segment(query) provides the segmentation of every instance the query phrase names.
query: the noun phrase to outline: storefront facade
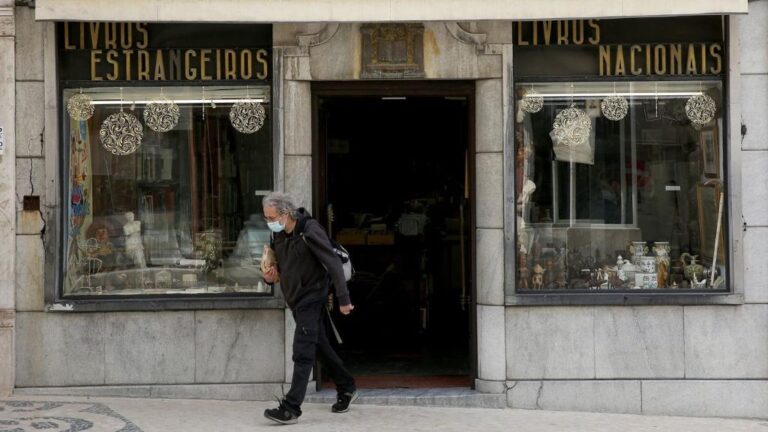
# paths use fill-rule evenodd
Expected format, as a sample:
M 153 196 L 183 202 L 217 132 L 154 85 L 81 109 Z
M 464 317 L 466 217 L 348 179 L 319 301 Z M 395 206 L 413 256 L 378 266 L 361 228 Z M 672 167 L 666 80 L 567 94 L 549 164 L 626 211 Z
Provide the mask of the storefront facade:
M 268 399 L 290 380 L 292 323 L 278 291 L 260 284 L 252 269 L 262 242 L 259 215 L 260 195 L 271 189 L 287 191 L 319 215 L 330 201 L 320 184 L 330 173 L 319 150 L 340 143 L 321 138 L 321 99 L 348 95 L 406 99 L 425 96 L 468 101 L 463 188 L 468 212 L 464 303 L 467 307 L 471 385 L 495 407 L 660 414 L 768 417 L 768 288 L 762 271 L 766 150 L 767 33 L 768 2 L 747 2 L 692 3 L 684 10 L 599 12 L 595 3 L 560 20 L 544 11 L 497 9 L 494 17 L 446 9 L 431 15 L 367 17 L 372 11 L 344 10 L 348 17 L 238 18 L 254 24 L 215 24 L 228 19 L 225 11 L 206 18 L 160 8 L 156 17 L 105 9 L 85 23 L 74 1 L 7 8 L 1 40 L 15 62 L 2 81 L 13 109 L 1 116 L 6 147 L 2 162 L 16 216 L 8 228 L 10 285 L 3 297 L 0 342 L 9 354 L 0 360 L 2 389 L 22 394 L 67 394 Z M 134 114 L 141 130 L 141 150 L 119 135 L 110 149 L 99 129 L 110 114 Z M 168 132 L 151 129 L 150 103 L 161 96 L 181 108 Z M 260 123 L 255 132 L 241 133 L 231 112 L 237 100 L 260 105 L 264 116 L 246 111 L 245 123 Z M 79 92 L 92 98 L 93 119 L 74 119 L 66 103 Z M 695 97 L 701 98 L 703 109 L 685 109 Z M 381 119 L 396 129 L 398 117 Z

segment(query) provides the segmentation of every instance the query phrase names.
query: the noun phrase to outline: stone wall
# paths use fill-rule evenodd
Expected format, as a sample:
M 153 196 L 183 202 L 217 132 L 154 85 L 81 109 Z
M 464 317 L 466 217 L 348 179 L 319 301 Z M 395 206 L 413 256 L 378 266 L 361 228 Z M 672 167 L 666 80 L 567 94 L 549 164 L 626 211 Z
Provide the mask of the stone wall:
M 731 224 L 732 250 L 737 293 L 743 293 L 744 305 L 601 307 L 508 308 L 506 312 L 508 403 L 513 408 L 574 410 L 673 415 L 768 418 L 768 270 L 764 263 L 768 250 L 768 104 L 768 0 L 749 2 L 750 14 L 731 18 L 731 46 L 729 86 L 729 133 Z
M 730 89 L 732 198 L 744 207 L 732 210 L 731 223 L 734 236 L 734 253 L 746 304 L 733 306 L 635 306 L 505 307 L 504 262 L 512 257 L 504 248 L 505 200 L 505 153 L 512 147 L 510 91 L 513 79 L 510 23 L 425 23 L 425 78 L 476 81 L 476 134 L 476 251 L 478 391 L 506 394 L 509 407 L 660 414 L 766 417 L 768 402 L 768 273 L 763 261 L 768 252 L 768 106 L 765 97 L 768 91 L 768 0 L 750 2 L 750 15 L 733 19 Z M 17 219 L 6 228 L 0 220 L 0 245 L 12 247 L 2 236 L 6 229 L 16 235 L 16 271 L 1 273 L 17 281 L 0 279 L 0 348 L 11 346 L 11 351 L 0 350 L 0 391 L 14 384 L 28 393 L 64 386 L 84 394 L 156 396 L 214 397 L 243 399 L 267 397 L 291 377 L 290 349 L 293 321 L 283 310 L 77 313 L 44 313 L 44 246 L 41 232 L 48 217 L 56 214 L 57 197 L 44 194 L 55 189 L 56 159 L 43 157 L 60 144 L 56 129 L 57 107 L 50 55 L 51 25 L 34 23 L 32 9 L 17 7 L 17 52 L 15 73 L 0 66 L 0 101 L 14 93 L 9 105 L 15 107 L 16 152 L 0 156 L 0 174 L 15 180 Z M 312 205 L 311 81 L 360 79 L 359 25 L 274 25 L 275 57 L 283 72 L 275 78 L 276 187 L 296 195 L 301 206 Z M 3 21 L 2 6 L 11 1 L 0 0 L 0 55 L 13 50 L 13 19 Z M 24 195 L 41 196 L 42 212 L 23 212 L 20 205 Z M 13 328 L 16 332 L 18 365 L 1 353 L 13 352 Z M 0 102 L 0 124 L 13 117 Z M 0 205 L 6 193 L 0 188 Z M 747 128 L 742 140 L 741 123 Z
M 254 399 L 268 400 L 272 394 L 279 394 L 285 379 L 284 334 L 284 314 L 282 310 L 254 310 L 154 312 L 67 313 L 23 312 L 17 316 L 17 357 L 21 360 L 17 366 L 16 386 L 25 394 L 36 393 L 30 388 L 47 387 L 38 391 L 55 395 L 51 387 L 86 386 L 101 386 L 101 389 L 66 389 L 59 392 L 69 394 L 75 393 L 124 396 Z
M 3 271 L 3 266 L 14 265 L 14 259 L 3 260 L 0 266 L 0 347 L 0 390 L 28 394 L 73 394 L 160 397 L 201 397 L 231 399 L 268 399 L 279 393 L 286 380 L 285 336 L 287 319 L 282 309 L 150 312 L 73 313 L 45 311 L 45 284 L 54 280 L 43 275 L 54 268 L 46 259 L 58 259 L 53 220 L 57 217 L 60 199 L 56 194 L 61 180 L 56 178 L 60 140 L 57 123 L 59 105 L 53 58 L 53 24 L 35 21 L 35 10 L 20 6 L 15 8 L 16 34 L 15 80 L 13 62 L 0 64 L 0 95 L 11 98 L 10 103 L 0 103 L 0 126 L 10 122 L 5 139 L 13 141 L 13 130 L 17 130 L 15 144 L 0 159 L 0 174 L 16 180 L 1 182 L 11 188 L 8 197 L 15 205 L 9 216 L 15 239 L 0 238 L 2 247 L 15 248 L 15 271 Z M 14 58 L 13 15 L 5 17 L 0 6 L 0 58 Z M 25 196 L 40 197 L 41 209 L 25 211 L 22 204 Z M 13 365 L 14 294 L 15 298 L 16 366 Z M 3 110 L 8 105 L 12 111 L 15 103 L 15 115 L 6 116 Z M 0 220 L 0 233 L 7 232 L 4 223 Z M 0 189 L 0 203 L 5 194 Z
M 10 0 L 0 0 L 0 63 L 0 126 L 4 130 L 5 152 L 0 157 L 0 258 L 0 320 L 0 397 L 10 394 L 13 388 L 14 380 L 15 283 L 14 277 L 15 247 L 14 199 L 15 137 L 16 129 L 15 125 L 16 71 L 14 63 L 16 48 L 16 27 L 14 13 L 14 2 Z

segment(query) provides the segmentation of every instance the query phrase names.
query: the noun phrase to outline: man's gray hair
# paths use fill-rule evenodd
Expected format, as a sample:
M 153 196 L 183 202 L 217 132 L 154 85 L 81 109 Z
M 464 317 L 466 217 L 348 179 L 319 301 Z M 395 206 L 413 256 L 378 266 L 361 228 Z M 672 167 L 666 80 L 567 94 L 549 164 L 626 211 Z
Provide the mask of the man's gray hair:
M 262 207 L 272 207 L 276 209 L 279 214 L 288 214 L 292 219 L 297 219 L 298 213 L 293 197 L 287 194 L 280 192 L 271 192 L 262 199 Z

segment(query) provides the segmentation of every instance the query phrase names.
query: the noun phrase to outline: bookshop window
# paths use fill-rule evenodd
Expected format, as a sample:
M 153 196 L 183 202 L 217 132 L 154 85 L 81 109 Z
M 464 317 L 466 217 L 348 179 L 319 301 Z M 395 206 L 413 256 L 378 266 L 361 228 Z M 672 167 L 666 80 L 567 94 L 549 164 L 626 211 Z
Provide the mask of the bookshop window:
M 691 81 L 625 82 L 527 83 L 516 86 L 517 101 L 515 147 L 516 224 L 516 288 L 518 292 L 555 291 L 667 291 L 674 290 L 725 291 L 728 249 L 725 181 L 725 160 L 721 81 Z
M 63 296 L 200 295 L 272 294 L 271 288 L 263 283 L 259 267 L 263 246 L 269 242 L 269 232 L 262 216 L 261 197 L 273 187 L 273 163 L 269 98 L 269 87 L 145 87 L 64 89 L 63 94 L 64 117 L 66 197 Z M 78 107 L 71 98 L 81 93 L 85 96 Z

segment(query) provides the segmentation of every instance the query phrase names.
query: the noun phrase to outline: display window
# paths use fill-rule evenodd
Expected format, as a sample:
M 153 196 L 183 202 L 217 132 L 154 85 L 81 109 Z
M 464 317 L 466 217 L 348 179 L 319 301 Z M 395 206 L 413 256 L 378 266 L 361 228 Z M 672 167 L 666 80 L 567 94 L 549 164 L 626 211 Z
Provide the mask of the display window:
M 726 175 L 722 80 L 712 78 L 701 80 L 654 80 L 636 81 L 603 79 L 591 82 L 525 82 L 515 86 L 516 97 L 514 182 L 516 195 L 516 292 L 563 291 L 666 291 L 682 290 L 727 291 L 728 248 Z
M 269 231 L 262 217 L 261 198 L 272 187 L 273 171 L 268 86 L 179 86 L 175 87 L 108 87 L 65 89 L 63 94 L 66 165 L 66 241 L 64 247 L 63 295 L 67 297 L 90 296 L 272 294 L 272 289 L 262 281 L 259 264 L 264 246 L 270 241 Z

